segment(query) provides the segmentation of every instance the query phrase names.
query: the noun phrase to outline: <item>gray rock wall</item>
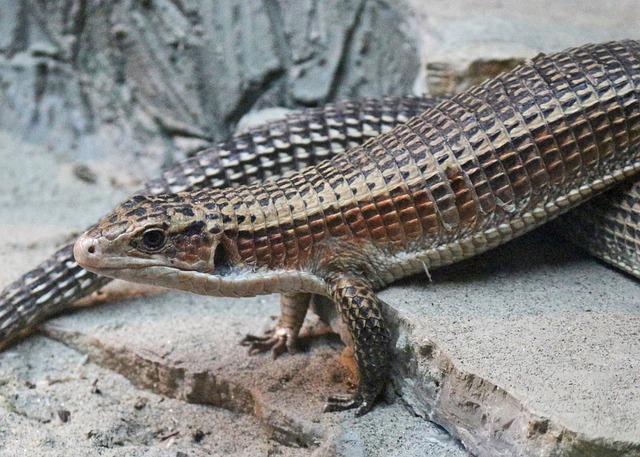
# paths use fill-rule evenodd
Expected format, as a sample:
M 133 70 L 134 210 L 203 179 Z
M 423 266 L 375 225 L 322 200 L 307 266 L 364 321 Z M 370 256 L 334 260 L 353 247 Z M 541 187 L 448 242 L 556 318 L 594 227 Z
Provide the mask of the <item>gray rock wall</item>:
M 85 0 L 67 0 L 53 3 L 30 0 L 1 0 L 0 9 L 0 125 L 31 140 L 49 143 L 58 152 L 67 152 L 75 159 L 132 160 L 147 173 L 213 141 L 229 135 L 240 118 L 250 110 L 271 105 L 291 107 L 314 105 L 341 98 L 409 93 L 418 72 L 417 35 L 406 18 L 402 4 L 384 1 L 298 0 L 169 1 L 159 0 L 108 2 Z

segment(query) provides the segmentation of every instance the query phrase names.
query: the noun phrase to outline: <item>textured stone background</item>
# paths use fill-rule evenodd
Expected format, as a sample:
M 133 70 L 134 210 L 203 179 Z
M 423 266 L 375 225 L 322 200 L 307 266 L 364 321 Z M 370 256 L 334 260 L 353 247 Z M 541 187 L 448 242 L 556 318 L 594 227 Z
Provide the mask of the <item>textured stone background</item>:
M 416 36 L 404 14 L 402 4 L 387 1 L 281 0 L 180 1 L 160 0 L 106 2 L 86 0 L 47 2 L 4 0 L 0 4 L 0 122 L 32 140 L 41 141 L 79 160 L 103 159 L 112 162 L 127 158 L 136 173 L 151 173 L 159 166 L 176 160 L 208 142 L 226 138 L 245 113 L 264 106 L 307 107 L 338 99 L 409 92 L 417 74 L 419 61 Z

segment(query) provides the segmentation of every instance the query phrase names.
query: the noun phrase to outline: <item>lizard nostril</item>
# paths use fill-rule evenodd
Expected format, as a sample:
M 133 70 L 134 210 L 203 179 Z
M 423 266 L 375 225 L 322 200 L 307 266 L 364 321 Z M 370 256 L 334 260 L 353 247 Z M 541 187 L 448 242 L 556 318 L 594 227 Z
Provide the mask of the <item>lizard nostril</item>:
M 96 263 L 100 259 L 102 252 L 99 242 L 90 236 L 82 235 L 76 242 L 74 246 L 74 257 L 79 264 L 84 267 L 92 265 Z

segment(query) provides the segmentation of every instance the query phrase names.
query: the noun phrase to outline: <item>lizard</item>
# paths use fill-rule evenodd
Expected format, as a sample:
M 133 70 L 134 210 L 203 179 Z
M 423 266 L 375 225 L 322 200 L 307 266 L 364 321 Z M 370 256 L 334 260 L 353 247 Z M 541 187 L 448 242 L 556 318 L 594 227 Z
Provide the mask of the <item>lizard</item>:
M 292 348 L 313 295 L 333 299 L 349 333 L 346 343 L 353 348 L 360 381 L 351 398 L 331 397 L 325 409 L 331 411 L 356 408 L 356 416 L 369 412 L 388 380 L 392 341 L 376 291 L 400 278 L 461 260 L 502 244 L 554 218 L 640 170 L 640 42 L 626 41 L 575 48 L 551 55 L 541 54 L 510 71 L 442 102 L 359 147 L 285 177 L 249 186 L 130 198 L 75 242 L 74 255 L 79 265 L 98 274 L 210 295 L 237 296 L 282 293 L 282 315 L 273 336 L 263 343 L 275 351 Z
M 298 170 L 345 151 L 404 122 L 442 101 L 445 97 L 425 96 L 389 97 L 342 101 L 304 110 L 250 129 L 214 146 L 205 149 L 165 169 L 161 176 L 148 182 L 136 193 L 150 195 L 204 188 L 233 187 L 279 176 L 291 170 Z M 73 309 L 78 301 L 109 283 L 112 279 L 91 273 L 79 266 L 73 257 L 73 242 L 60 248 L 54 254 L 0 292 L 0 348 L 5 347 L 30 331 L 34 326 L 55 315 Z M 593 255 L 627 273 L 640 279 L 640 181 L 632 179 L 589 201 L 553 222 L 556 232 L 587 250 Z
M 439 102 L 442 98 L 433 96 L 405 96 L 345 101 L 305 110 L 295 114 L 289 114 L 286 119 L 270 122 L 250 129 L 212 147 L 204 149 L 164 170 L 160 176 L 147 182 L 136 194 L 152 195 L 203 188 L 216 188 L 246 184 L 281 175 L 295 169 L 300 169 L 342 152 L 407 120 Z M 38 324 L 55 315 L 73 308 L 76 302 L 108 284 L 112 279 L 94 274 L 77 265 L 73 256 L 73 242 L 58 249 L 54 254 L 0 292 L 0 348 L 10 344 Z M 329 128 L 341 130 L 341 135 L 328 135 Z

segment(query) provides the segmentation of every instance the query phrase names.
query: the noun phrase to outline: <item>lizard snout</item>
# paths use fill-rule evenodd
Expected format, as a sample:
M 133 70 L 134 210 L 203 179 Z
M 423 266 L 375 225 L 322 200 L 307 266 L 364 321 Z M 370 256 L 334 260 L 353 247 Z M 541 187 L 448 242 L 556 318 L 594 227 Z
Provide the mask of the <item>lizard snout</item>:
M 82 266 L 89 269 L 93 266 L 99 266 L 100 260 L 102 257 L 102 250 L 97 239 L 85 233 L 79 237 L 74 246 L 74 256 L 77 262 Z

